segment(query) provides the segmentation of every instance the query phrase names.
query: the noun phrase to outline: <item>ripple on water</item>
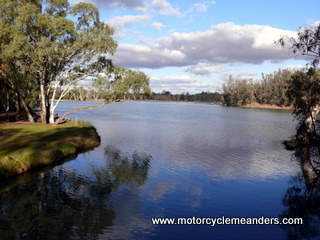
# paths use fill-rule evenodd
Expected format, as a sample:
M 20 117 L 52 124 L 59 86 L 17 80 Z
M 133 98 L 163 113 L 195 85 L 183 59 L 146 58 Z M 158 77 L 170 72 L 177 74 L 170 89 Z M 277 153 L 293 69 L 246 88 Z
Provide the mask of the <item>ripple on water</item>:
M 28 208 L 17 225 L 11 224 L 12 229 L 6 229 L 0 233 L 6 234 L 12 230 L 11 239 L 19 235 L 21 227 L 31 226 L 23 232 L 31 232 L 38 227 L 43 227 L 45 231 L 66 234 L 60 238 L 85 236 L 96 239 L 163 239 L 184 237 L 190 239 L 209 238 L 213 236 L 218 239 L 268 239 L 285 238 L 285 232 L 277 226 L 219 226 L 214 228 L 207 226 L 177 226 L 152 225 L 150 219 L 154 217 L 219 217 L 223 216 L 236 217 L 258 217 L 263 216 L 278 217 L 284 210 L 281 200 L 290 186 L 288 179 L 298 169 L 296 164 L 290 161 L 291 155 L 282 148 L 281 141 L 291 135 L 294 128 L 291 114 L 265 110 L 225 108 L 219 106 L 176 103 L 124 102 L 73 114 L 72 117 L 84 118 L 92 121 L 102 139 L 101 146 L 88 153 L 81 154 L 75 159 L 54 168 L 52 174 L 48 170 L 46 179 L 39 175 L 39 182 L 26 183 L 21 191 L 14 188 L 7 193 L 1 195 L 1 201 L 6 204 L 0 220 L 9 221 L 21 216 L 20 210 Z M 46 209 L 44 203 L 53 205 L 48 212 L 43 211 L 36 217 L 54 220 L 46 225 L 37 226 L 38 218 L 31 217 L 29 209 L 34 208 L 35 212 Z M 77 102 L 68 103 L 62 108 L 62 112 L 76 107 Z M 19 209 L 19 214 L 15 211 L 9 209 Z

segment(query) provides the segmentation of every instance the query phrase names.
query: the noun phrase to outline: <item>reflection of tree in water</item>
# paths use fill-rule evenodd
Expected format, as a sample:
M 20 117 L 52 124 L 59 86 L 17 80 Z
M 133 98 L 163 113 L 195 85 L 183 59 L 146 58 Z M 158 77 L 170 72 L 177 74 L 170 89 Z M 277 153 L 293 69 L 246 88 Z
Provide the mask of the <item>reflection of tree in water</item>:
M 112 225 L 112 222 L 115 217 L 115 213 L 106 206 L 105 201 L 111 190 L 110 186 L 98 186 L 93 182 L 72 175 L 62 171 L 56 171 L 52 170 L 41 174 L 36 180 L 31 183 L 23 184 L 13 187 L 10 191 L 1 193 L 0 198 L 1 209 L 0 228 L 1 239 L 69 239 L 73 237 L 91 239 L 95 239 L 97 235 L 102 233 L 102 229 Z
M 99 234 L 103 234 L 103 231 L 112 225 L 116 215 L 108 201 L 108 197 L 112 190 L 118 187 L 121 183 L 132 184 L 140 186 L 146 181 L 149 164 L 151 157 L 137 154 L 133 154 L 132 158 L 126 157 L 121 157 L 121 152 L 116 150 L 108 151 L 106 148 L 106 155 L 110 161 L 107 169 L 94 170 L 94 176 L 82 176 L 70 171 L 66 171 L 62 168 L 58 167 L 41 174 L 31 182 L 20 184 L 7 191 L 0 193 L 0 239 L 98 239 Z
M 320 193 L 319 168 L 318 164 L 319 156 L 317 149 L 299 148 L 301 149 L 297 150 L 295 155 L 301 164 L 302 172 L 293 178 L 294 185 L 288 189 L 283 199 L 283 204 L 286 208 L 280 216 L 282 218 L 303 218 L 303 225 L 281 225 L 282 228 L 286 230 L 288 239 L 308 239 L 316 237 L 320 235 Z
M 104 182 L 107 180 L 112 180 L 113 184 L 113 188 L 117 189 L 121 184 L 130 184 L 136 187 L 142 186 L 146 182 L 150 166 L 151 156 L 143 153 L 133 153 L 131 157 L 125 155 L 121 153 L 121 151 L 111 146 L 107 146 L 105 149 L 105 155 L 108 165 L 108 169 L 97 169 L 93 171 L 96 178 L 98 182 Z

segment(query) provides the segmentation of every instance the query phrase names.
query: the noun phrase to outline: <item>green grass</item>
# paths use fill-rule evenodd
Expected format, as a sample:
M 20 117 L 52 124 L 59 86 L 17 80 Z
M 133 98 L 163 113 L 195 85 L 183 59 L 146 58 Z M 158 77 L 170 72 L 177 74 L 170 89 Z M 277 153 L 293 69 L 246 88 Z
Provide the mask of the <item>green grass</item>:
M 73 123 L 62 124 L 57 126 L 38 124 L 14 123 L 0 124 L 0 176 L 9 176 L 21 173 L 38 166 L 51 164 L 52 162 L 86 149 L 95 147 L 100 144 L 100 139 L 95 129 L 87 124 L 83 126 Z

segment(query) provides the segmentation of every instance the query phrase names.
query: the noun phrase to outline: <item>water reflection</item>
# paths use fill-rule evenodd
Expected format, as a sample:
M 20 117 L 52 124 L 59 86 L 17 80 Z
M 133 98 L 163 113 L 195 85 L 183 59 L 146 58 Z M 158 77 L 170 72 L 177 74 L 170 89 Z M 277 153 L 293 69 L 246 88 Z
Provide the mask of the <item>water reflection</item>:
M 276 217 L 284 210 L 280 200 L 289 186 L 287 179 L 298 170 L 296 162 L 290 162 L 290 153 L 283 149 L 281 142 L 294 128 L 291 115 L 278 112 L 225 108 L 215 106 L 178 103 L 125 102 L 76 113 L 75 117 L 91 120 L 101 136 L 101 146 L 86 154 L 81 154 L 74 160 L 55 167 L 30 178 L 27 183 L 22 181 L 7 192 L 0 193 L 0 226 L 0 239 L 31 239 L 36 236 L 42 239 L 204 239 L 280 239 L 285 237 L 285 231 L 278 226 L 226 226 L 213 227 L 207 226 L 179 226 L 151 225 L 151 217 L 262 217 Z M 65 102 L 66 106 L 76 104 Z M 27 214 L 28 208 L 33 210 Z
M 311 239 L 320 236 L 320 194 L 319 167 L 318 169 L 319 154 L 318 149 L 314 148 L 309 149 L 307 148 L 302 148 L 295 151 L 296 160 L 300 162 L 301 166 L 301 172 L 292 178 L 292 186 L 287 190 L 282 202 L 285 207 L 285 209 L 280 216 L 282 218 L 303 218 L 303 224 L 291 225 L 280 225 L 287 233 L 287 239 Z
M 121 185 L 142 186 L 147 179 L 151 158 L 148 154 L 135 153 L 131 156 L 127 156 L 116 149 L 109 146 L 105 150 L 105 157 L 108 163 L 105 168 L 93 169 L 93 174 L 86 176 L 81 175 L 67 168 L 62 165 L 56 166 L 51 170 L 38 174 L 27 182 L 14 186 L 8 191 L 5 190 L 0 193 L 0 239 L 98 239 L 100 235 L 104 234 L 112 227 L 117 214 L 109 200 L 111 192 L 117 189 Z
M 147 180 L 148 172 L 150 166 L 150 162 L 152 158 L 149 154 L 134 152 L 131 157 L 122 154 L 120 150 L 110 145 L 105 148 L 105 156 L 107 160 L 109 166 L 107 171 L 99 168 L 93 171 L 98 181 L 102 178 L 114 179 L 114 188 L 118 188 L 121 184 L 130 184 L 136 187 L 142 186 Z

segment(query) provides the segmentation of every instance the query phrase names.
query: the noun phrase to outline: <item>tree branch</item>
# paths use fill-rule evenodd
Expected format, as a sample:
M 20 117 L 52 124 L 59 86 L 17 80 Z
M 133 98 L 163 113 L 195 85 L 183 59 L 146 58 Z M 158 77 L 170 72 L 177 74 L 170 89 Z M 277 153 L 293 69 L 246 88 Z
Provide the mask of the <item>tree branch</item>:
M 115 102 L 117 100 L 112 100 L 114 101 L 105 101 L 102 103 L 98 105 L 86 107 L 82 108 L 69 111 L 65 113 L 60 117 L 56 120 L 54 124 L 58 124 L 68 115 L 72 113 L 73 113 L 85 110 L 92 109 L 104 106 L 105 105 Z

